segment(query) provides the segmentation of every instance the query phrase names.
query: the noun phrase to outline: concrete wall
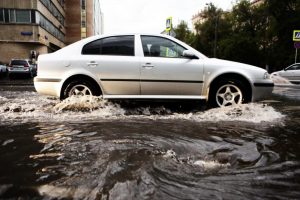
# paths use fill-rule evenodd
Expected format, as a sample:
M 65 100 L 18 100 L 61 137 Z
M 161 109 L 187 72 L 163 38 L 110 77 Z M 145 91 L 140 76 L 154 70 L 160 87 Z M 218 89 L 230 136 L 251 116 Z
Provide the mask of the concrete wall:
M 27 43 L 13 42 L 1 42 L 0 40 L 0 53 L 1 51 L 0 57 L 0 61 L 7 64 L 9 63 L 11 59 L 15 58 L 19 58 L 28 59 L 30 54 L 31 49 L 32 50 L 35 50 L 40 53 L 38 54 L 43 54 L 48 53 L 48 49 L 47 46 L 36 43 L 31 43 L 25 42 Z
M 37 42 L 38 40 L 38 26 L 30 25 L 32 24 L 24 25 L 20 25 L 20 24 L 16 26 L 15 24 L 2 24 L 0 30 L 0 41 L 11 41 L 30 42 Z M 32 35 L 30 36 L 25 36 L 20 33 L 22 32 L 32 32 Z
M 37 1 L 39 0 L 0 0 L 0 8 L 8 8 L 25 9 L 36 9 L 37 7 Z
M 66 1 L 65 2 L 66 7 L 65 5 L 67 11 L 66 16 L 66 29 L 67 33 L 66 38 L 66 44 L 70 44 L 77 41 L 81 39 L 81 13 L 80 0 L 68 0 Z

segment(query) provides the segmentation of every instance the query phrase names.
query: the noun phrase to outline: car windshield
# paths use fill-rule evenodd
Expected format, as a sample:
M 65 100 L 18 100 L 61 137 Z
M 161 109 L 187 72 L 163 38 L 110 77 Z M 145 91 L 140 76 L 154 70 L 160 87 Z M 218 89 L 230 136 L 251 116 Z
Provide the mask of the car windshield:
M 23 60 L 12 60 L 11 63 L 11 65 L 27 65 L 28 64 L 27 61 Z

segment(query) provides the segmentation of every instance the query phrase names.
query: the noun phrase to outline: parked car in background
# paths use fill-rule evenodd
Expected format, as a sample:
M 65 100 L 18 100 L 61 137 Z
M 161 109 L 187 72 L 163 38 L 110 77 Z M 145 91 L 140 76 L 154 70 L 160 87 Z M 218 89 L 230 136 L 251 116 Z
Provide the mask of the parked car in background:
M 288 80 L 292 83 L 300 84 L 300 63 L 297 63 L 293 64 L 280 71 L 273 72 L 272 75 L 275 76 L 279 76 L 284 78 Z
M 37 93 L 56 96 L 64 99 L 72 95 L 101 95 L 106 99 L 205 99 L 213 106 L 226 106 L 250 102 L 264 98 L 272 92 L 274 85 L 266 70 L 245 64 L 207 57 L 186 44 L 172 37 L 166 35 L 140 34 L 128 34 L 124 35 L 104 35 L 91 37 L 75 43 L 53 53 L 39 56 L 37 77 L 33 80 Z
M 24 59 L 12 59 L 8 67 L 8 74 L 11 78 L 12 75 L 19 74 L 29 75 L 30 77 L 34 77 L 34 76 L 36 73 L 36 67 L 32 64 L 30 60 Z
M 5 73 L 7 72 L 7 68 L 6 65 L 4 65 L 1 61 L 0 63 L 0 74 Z

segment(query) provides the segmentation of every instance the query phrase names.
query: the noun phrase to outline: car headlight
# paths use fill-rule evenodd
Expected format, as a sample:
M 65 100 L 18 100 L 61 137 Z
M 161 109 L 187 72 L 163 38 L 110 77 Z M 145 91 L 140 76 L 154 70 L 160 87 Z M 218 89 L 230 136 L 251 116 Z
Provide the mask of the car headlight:
M 267 72 L 265 72 L 263 78 L 264 79 L 270 79 L 270 74 Z

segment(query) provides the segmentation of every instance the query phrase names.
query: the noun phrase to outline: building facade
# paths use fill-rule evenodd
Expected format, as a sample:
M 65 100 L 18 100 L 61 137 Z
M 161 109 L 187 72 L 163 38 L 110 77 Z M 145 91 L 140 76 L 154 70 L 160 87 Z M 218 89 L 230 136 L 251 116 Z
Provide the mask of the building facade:
M 66 44 L 70 44 L 81 39 L 94 35 L 101 34 L 103 33 L 103 15 L 101 11 L 100 4 L 100 0 L 67 0 L 66 3 L 67 10 L 66 19 L 67 27 Z
M 31 53 L 42 54 L 49 53 L 57 50 L 69 44 L 89 36 L 94 35 L 95 31 L 95 25 L 94 13 L 101 13 L 99 0 L 21 0 L 0 0 L 0 61 L 7 63 L 13 58 L 30 58 Z M 94 10 L 94 2 L 99 2 L 98 7 L 99 11 Z M 102 26 L 98 27 L 98 24 L 96 29 L 100 29 L 99 33 L 103 33 L 101 31 Z M 84 30 L 84 26 L 86 30 L 85 34 L 83 34 Z M 86 12 L 81 11 L 85 9 Z

